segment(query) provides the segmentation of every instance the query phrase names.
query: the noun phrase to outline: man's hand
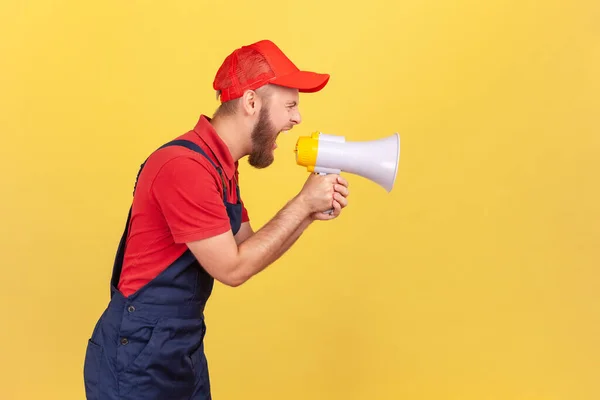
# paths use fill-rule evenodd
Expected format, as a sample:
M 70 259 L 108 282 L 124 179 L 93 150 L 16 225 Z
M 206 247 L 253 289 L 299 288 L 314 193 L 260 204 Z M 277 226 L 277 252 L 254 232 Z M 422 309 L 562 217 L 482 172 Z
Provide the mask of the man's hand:
M 336 185 L 341 177 L 335 174 L 324 175 L 310 174 L 296 198 L 305 203 L 309 210 L 310 215 L 316 212 L 323 212 L 332 208 L 333 204 Z
M 329 220 L 337 218 L 341 213 L 342 209 L 346 207 L 348 203 L 347 197 L 349 196 L 349 188 L 348 190 L 349 183 L 344 178 L 340 176 L 336 176 L 336 182 L 333 186 L 334 191 L 333 196 L 333 201 L 332 206 L 333 212 L 329 213 L 321 212 L 315 212 L 310 215 L 312 220 Z

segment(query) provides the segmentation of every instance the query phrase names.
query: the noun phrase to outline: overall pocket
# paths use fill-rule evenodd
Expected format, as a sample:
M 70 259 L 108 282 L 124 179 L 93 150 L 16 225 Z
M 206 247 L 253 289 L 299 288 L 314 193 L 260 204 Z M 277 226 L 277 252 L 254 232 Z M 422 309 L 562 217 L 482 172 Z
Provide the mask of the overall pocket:
M 101 372 L 100 369 L 103 352 L 102 347 L 90 339 L 88 341 L 84 363 L 84 381 L 86 396 L 87 400 L 95 400 L 99 398 L 98 395 L 100 380 L 100 376 Z
M 124 372 L 129 372 L 139 370 L 145 370 L 148 366 L 148 364 L 153 357 L 153 355 L 169 335 L 168 330 L 163 329 L 164 320 L 160 319 L 153 324 L 146 324 L 142 325 L 136 330 L 131 332 L 129 336 L 121 337 L 119 343 L 118 355 Z

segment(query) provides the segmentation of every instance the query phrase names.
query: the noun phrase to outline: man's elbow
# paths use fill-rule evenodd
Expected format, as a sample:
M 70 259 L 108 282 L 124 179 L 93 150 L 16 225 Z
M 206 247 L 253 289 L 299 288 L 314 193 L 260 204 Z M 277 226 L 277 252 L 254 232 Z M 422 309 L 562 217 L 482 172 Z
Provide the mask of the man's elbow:
M 235 270 L 230 273 L 224 276 L 220 280 L 219 278 L 220 282 L 230 287 L 238 287 L 248 281 L 252 276 L 240 270 Z
M 240 286 L 249 280 L 252 276 L 253 267 L 249 261 L 241 257 L 239 253 L 228 257 L 221 252 L 218 256 L 204 259 L 200 257 L 196 257 L 200 265 L 202 265 L 208 274 L 221 283 L 227 286 L 234 287 Z M 199 250 L 196 254 L 202 254 Z
M 241 280 L 225 279 L 227 280 L 220 280 L 222 281 L 220 282 L 229 287 L 235 288 L 240 286 L 247 281 Z

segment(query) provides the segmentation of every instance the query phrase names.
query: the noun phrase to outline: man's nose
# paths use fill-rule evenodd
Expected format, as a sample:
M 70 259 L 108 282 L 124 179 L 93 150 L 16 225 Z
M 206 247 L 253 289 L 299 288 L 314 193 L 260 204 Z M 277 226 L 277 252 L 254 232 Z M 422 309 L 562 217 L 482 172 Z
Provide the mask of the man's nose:
M 301 123 L 301 119 L 302 120 L 300 112 L 296 112 L 292 115 L 291 120 L 291 122 L 296 125 Z

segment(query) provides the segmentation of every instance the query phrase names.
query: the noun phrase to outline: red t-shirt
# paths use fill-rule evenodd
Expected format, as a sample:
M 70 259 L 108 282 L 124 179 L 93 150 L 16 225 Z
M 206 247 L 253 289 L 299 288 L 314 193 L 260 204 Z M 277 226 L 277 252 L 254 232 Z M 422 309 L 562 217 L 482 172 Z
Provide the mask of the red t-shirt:
M 216 169 L 203 155 L 181 146 L 169 146 L 153 153 L 148 159 L 139 177 L 132 207 L 132 212 L 123 265 L 118 288 L 125 296 L 129 296 L 154 278 L 181 255 L 187 248 L 185 243 L 220 234 L 230 230 L 230 222 L 223 201 L 223 183 Z M 226 182 L 229 203 L 237 203 L 236 183 L 238 179 L 238 163 L 234 161 L 227 147 L 213 128 L 208 117 L 202 115 L 194 129 L 176 138 L 191 141 L 199 145 L 215 164 L 221 168 Z M 247 209 L 243 207 L 242 223 L 249 221 Z

